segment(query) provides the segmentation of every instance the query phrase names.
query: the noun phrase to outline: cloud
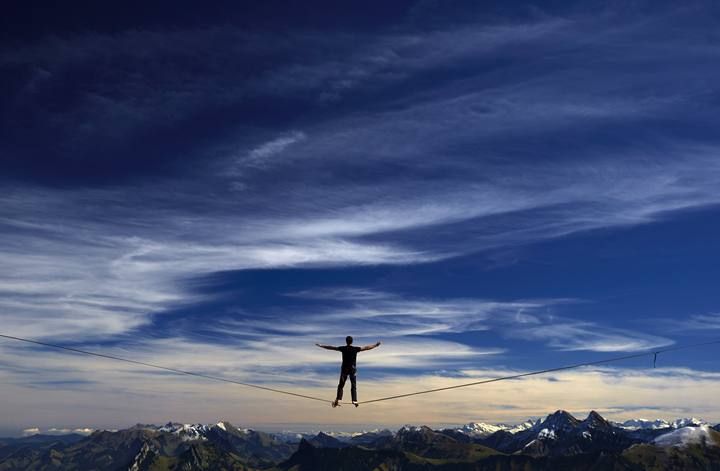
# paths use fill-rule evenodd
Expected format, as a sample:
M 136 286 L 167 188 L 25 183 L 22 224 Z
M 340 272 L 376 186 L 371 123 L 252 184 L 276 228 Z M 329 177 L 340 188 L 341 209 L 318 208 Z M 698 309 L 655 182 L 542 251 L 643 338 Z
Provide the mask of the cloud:
M 590 230 L 650 223 L 680 211 L 719 203 L 714 183 L 720 176 L 720 168 L 710 148 L 689 148 L 658 160 L 595 161 L 592 165 L 553 165 L 486 169 L 491 180 L 485 183 L 456 182 L 448 185 L 411 183 L 377 182 L 371 186 L 350 184 L 342 188 L 324 187 L 248 193 L 241 202 L 207 195 L 190 181 L 180 194 L 173 190 L 177 182 L 161 182 L 153 188 L 51 190 L 7 188 L 0 212 L 3 270 L 0 280 L 4 324 L 8 332 L 24 336 L 82 338 L 120 335 L 148 325 L 154 315 L 204 299 L 186 280 L 222 271 L 281 268 L 378 265 L 404 265 L 430 262 L 493 249 L 515 247 Z M 656 341 L 629 341 L 621 335 L 598 342 L 596 348 L 638 348 Z M 445 329 L 443 321 L 418 327 L 418 332 Z M 388 300 L 383 309 L 394 308 Z
M 695 315 L 684 321 L 675 321 L 675 324 L 679 327 L 689 330 L 713 330 L 720 329 L 720 314 L 716 314 Z
M 295 131 L 285 136 L 279 137 L 265 143 L 251 150 L 246 156 L 242 157 L 237 160 L 237 166 L 242 167 L 251 167 L 257 169 L 265 169 L 272 165 L 272 161 L 277 155 L 282 153 L 290 146 L 306 139 L 307 137 L 303 132 Z
M 582 350 L 600 352 L 621 352 L 644 351 L 671 345 L 675 342 L 667 338 L 645 334 L 624 329 L 609 328 L 593 322 L 578 322 L 570 320 L 556 319 L 551 323 L 522 328 L 515 328 L 508 331 L 511 337 L 544 342 L 549 346 L 556 349 L 566 351 L 578 351 Z
M 286 335 L 300 334 L 324 338 L 324 331 L 347 331 L 358 337 L 376 337 L 400 339 L 410 336 L 489 330 L 499 322 L 523 316 L 529 317 L 531 312 L 545 308 L 562 300 L 501 302 L 479 299 L 436 299 L 408 298 L 385 292 L 353 288 L 330 288 L 291 293 L 290 296 L 319 301 L 333 301 L 329 306 L 322 305 L 305 307 L 313 314 L 293 316 L 281 311 L 272 317 L 261 317 L 241 321 L 244 332 L 262 331 Z M 440 351 L 426 350 L 429 357 L 443 356 Z M 422 342 L 430 341 L 424 338 Z
M 56 389 L 50 397 L 42 390 L 20 387 L 16 381 L 7 381 L 1 393 L 4 403 L 13 405 L 4 417 L 8 426 L 33 421 L 42 430 L 75 420 L 82 411 L 93 413 L 89 428 L 109 428 L 133 425 L 133 417 L 143 417 L 144 422 L 165 423 L 169 417 L 184 422 L 208 422 L 223 418 L 239 425 L 269 428 L 312 423 L 359 425 L 372 423 L 376 426 L 399 426 L 408 422 L 408 416 L 417 424 L 456 424 L 470 421 L 503 422 L 519 422 L 531 417 L 539 417 L 561 408 L 581 416 L 596 409 L 614 421 L 641 416 L 675 419 L 688 411 L 709 421 L 720 421 L 720 414 L 712 395 L 720 385 L 718 373 L 687 369 L 649 369 L 594 368 L 553 374 L 560 381 L 552 381 L 544 377 L 533 377 L 518 381 L 507 381 L 408 398 L 398 401 L 362 406 L 362 417 L 342 410 L 331 415 L 328 405 L 302 402 L 249 389 L 170 375 L 145 375 L 137 371 L 120 372 L 115 378 L 99 368 L 99 382 L 92 389 L 80 390 Z M 464 371 L 463 377 L 427 374 L 400 377 L 395 375 L 369 379 L 361 374 L 359 388 L 361 400 L 459 384 L 522 372 L 518 370 L 489 368 Z M 295 385 L 294 391 L 331 398 L 335 377 L 331 375 L 310 388 Z M 41 400 L 52 413 L 41 412 L 30 406 Z M 279 376 L 276 386 L 287 387 L 286 378 Z M 85 358 L 76 359 L 68 364 L 77 367 Z M 493 404 L 512 404 L 513 408 L 498 408 Z
M 391 339 L 394 349 L 407 342 L 413 344 L 416 340 L 405 339 L 411 336 L 425 336 L 420 343 L 432 342 L 430 337 L 446 334 L 485 331 L 494 331 L 506 338 L 537 342 L 561 351 L 626 352 L 648 350 L 669 345 L 674 342 L 668 338 L 607 326 L 600 322 L 578 321 L 554 312 L 556 308 L 580 302 L 572 299 L 550 299 L 503 301 L 470 298 L 450 299 L 415 298 L 362 288 L 335 287 L 289 293 L 288 296 L 321 303 L 288 310 L 276 309 L 270 314 L 256 314 L 253 318 L 234 321 L 219 320 L 216 331 L 247 336 L 271 336 L 270 343 L 279 342 L 281 338 L 305 339 L 309 343 L 317 339 L 328 342 L 325 332 L 351 332 L 354 337 L 372 340 L 376 338 Z M 441 345 L 435 350 L 432 343 L 427 344 L 425 361 L 431 358 L 440 361 L 447 346 Z M 485 353 L 499 354 L 505 350 L 489 348 Z M 467 360 L 475 361 L 470 355 Z M 407 364 L 403 366 L 421 366 Z
M 84 427 L 72 429 L 70 428 L 62 428 L 52 427 L 45 429 L 41 429 L 37 427 L 33 427 L 31 428 L 27 428 L 22 431 L 23 436 L 30 436 L 39 434 L 46 435 L 64 435 L 73 433 L 74 434 L 89 435 L 93 433 L 96 429 Z

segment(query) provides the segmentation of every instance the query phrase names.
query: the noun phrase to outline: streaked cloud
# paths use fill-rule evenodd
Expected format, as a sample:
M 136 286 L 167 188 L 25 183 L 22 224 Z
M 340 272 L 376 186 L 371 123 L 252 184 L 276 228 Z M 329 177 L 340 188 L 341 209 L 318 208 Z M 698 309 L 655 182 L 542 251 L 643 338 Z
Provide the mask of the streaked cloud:
M 547 343 L 550 347 L 566 351 L 574 351 L 583 350 L 599 352 L 623 352 L 642 351 L 672 345 L 674 341 L 659 336 L 655 336 L 623 329 L 609 328 L 593 322 L 581 322 L 559 319 L 551 323 L 518 329 L 512 329 L 510 335 L 515 338 L 530 339 Z
M 304 402 L 249 389 L 173 375 L 149 374 L 122 369 L 114 371 L 95 365 L 87 369 L 97 375 L 97 381 L 91 388 L 81 389 L 56 388 L 50 397 L 41 389 L 23 387 L 15 381 L 7 382 L 2 394 L 13 395 L 14 408 L 6 414 L 6 425 L 34 423 L 41 429 L 53 427 L 53 422 L 64 416 L 58 412 L 47 414 L 29 406 L 41 399 L 51 411 L 63 404 L 66 412 L 76 414 L 89 409 L 96 411 L 90 428 L 108 428 L 133 425 L 127 417 L 141 415 L 146 422 L 165 423 L 169 417 L 183 422 L 199 422 L 223 419 L 242 425 L 272 427 L 272 423 L 293 424 L 319 423 L 352 425 L 372 423 L 381 426 L 399 426 L 408 422 L 408 416 L 417 424 L 457 424 L 473 420 L 491 422 L 519 422 L 531 417 L 540 417 L 561 407 L 581 416 L 594 409 L 615 421 L 641 416 L 671 419 L 687 414 L 687 410 L 710 421 L 720 421 L 720 411 L 715 407 L 712 394 L 720 385 L 717 373 L 687 369 L 633 369 L 599 368 L 558 373 L 550 377 L 533 377 L 520 381 L 508 381 L 409 398 L 398 401 L 361 406 L 362 416 L 347 410 L 332 411 L 328 404 Z M 465 370 L 462 377 L 427 374 L 404 376 L 391 375 L 369 380 L 361 374 L 359 388 L 361 400 L 447 386 L 522 372 L 517 370 L 491 369 Z M 291 388 L 295 391 L 332 398 L 335 377 L 318 378 L 315 388 L 293 384 L 293 378 L 282 375 L 272 385 Z M 80 367 L 88 358 L 65 358 L 66 366 Z M 509 404 L 514 407 L 499 409 L 494 404 Z
M 704 315 L 697 315 L 691 316 L 688 320 L 677 322 L 678 326 L 685 329 L 694 330 L 713 330 L 720 329 L 720 314 L 706 314 Z
M 253 149 L 245 156 L 237 159 L 236 164 L 240 167 L 251 167 L 259 169 L 264 169 L 272 165 L 272 161 L 276 156 L 284 151 L 290 146 L 306 139 L 307 137 L 303 132 L 295 131 L 290 134 L 273 139 Z

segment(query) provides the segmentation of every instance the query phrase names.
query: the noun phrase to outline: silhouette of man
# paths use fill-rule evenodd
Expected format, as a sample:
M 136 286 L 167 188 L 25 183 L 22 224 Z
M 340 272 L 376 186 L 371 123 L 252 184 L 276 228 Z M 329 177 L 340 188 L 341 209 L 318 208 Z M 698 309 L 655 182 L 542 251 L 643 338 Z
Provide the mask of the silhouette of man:
M 332 403 L 332 407 L 337 407 L 342 399 L 344 386 L 349 376 L 351 383 L 351 389 L 352 403 L 358 408 L 356 384 L 356 357 L 358 352 L 370 350 L 382 345 L 379 341 L 375 344 L 362 347 L 352 346 L 353 340 L 352 336 L 346 336 L 346 345 L 338 347 L 328 345 L 316 344 L 319 347 L 330 350 L 338 351 L 342 352 L 342 363 L 338 388 L 337 391 L 336 400 Z

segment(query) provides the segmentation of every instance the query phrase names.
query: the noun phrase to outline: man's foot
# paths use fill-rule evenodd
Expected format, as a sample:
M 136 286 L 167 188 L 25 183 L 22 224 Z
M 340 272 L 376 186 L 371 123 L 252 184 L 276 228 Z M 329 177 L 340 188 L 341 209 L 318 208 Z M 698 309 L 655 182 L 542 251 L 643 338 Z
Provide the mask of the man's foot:
M 356 407 L 360 406 L 358 405 L 360 404 L 356 401 L 352 401 L 353 405 Z
M 335 408 L 339 406 L 340 404 L 339 405 L 339 400 L 336 399 L 336 400 L 331 403 L 332 407 Z

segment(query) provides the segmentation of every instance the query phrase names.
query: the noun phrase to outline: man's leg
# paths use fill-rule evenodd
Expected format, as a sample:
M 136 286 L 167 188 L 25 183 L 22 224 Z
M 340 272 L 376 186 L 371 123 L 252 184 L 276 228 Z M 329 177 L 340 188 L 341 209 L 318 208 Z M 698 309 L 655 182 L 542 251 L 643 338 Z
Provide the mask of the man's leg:
M 338 388 L 337 389 L 336 402 L 338 402 L 342 400 L 343 396 L 343 391 L 346 380 L 348 375 L 346 371 L 341 371 Z
M 352 401 L 357 404 L 357 398 L 356 377 L 356 372 L 354 369 L 349 375 L 351 383 L 351 391 Z

